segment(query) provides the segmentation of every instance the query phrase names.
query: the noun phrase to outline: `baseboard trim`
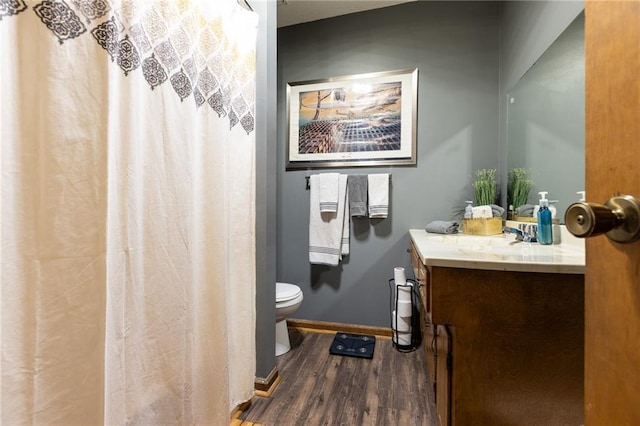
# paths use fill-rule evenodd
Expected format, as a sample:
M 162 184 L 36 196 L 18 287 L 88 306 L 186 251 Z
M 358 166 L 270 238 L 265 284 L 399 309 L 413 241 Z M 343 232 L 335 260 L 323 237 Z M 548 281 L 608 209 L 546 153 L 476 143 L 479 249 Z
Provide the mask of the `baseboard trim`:
M 254 393 L 256 396 L 268 398 L 275 390 L 283 378 L 279 375 L 276 365 L 274 367 L 266 378 L 256 377 L 254 381 Z
M 241 413 L 249 408 L 252 402 L 251 399 L 249 400 L 241 403 L 236 406 L 231 415 L 231 420 L 237 419 L 241 414 Z
M 287 319 L 287 325 L 290 330 L 303 331 L 324 334 L 333 334 L 340 331 L 349 333 L 360 334 L 372 334 L 381 338 L 391 338 L 392 334 L 392 331 L 390 327 L 380 327 L 331 322 L 316 321 L 300 319 Z
M 264 426 L 262 424 L 240 419 L 241 414 L 249 408 L 253 400 L 249 400 L 239 404 L 238 405 L 233 412 L 231 416 L 230 422 L 230 426 Z

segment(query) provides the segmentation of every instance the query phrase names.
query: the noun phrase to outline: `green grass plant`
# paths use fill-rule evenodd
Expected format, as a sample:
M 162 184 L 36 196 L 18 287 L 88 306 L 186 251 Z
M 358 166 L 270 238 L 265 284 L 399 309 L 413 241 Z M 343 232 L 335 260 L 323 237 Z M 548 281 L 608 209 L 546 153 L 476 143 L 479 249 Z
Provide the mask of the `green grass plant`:
M 497 200 L 497 185 L 495 177 L 496 175 L 496 169 L 481 169 L 476 172 L 476 180 L 472 185 L 474 189 L 476 206 L 495 204 Z
M 530 191 L 533 186 L 533 182 L 530 176 L 531 172 L 523 168 L 513 168 L 508 171 L 507 196 L 507 201 L 508 205 L 512 205 L 514 209 L 522 205 L 527 204 Z

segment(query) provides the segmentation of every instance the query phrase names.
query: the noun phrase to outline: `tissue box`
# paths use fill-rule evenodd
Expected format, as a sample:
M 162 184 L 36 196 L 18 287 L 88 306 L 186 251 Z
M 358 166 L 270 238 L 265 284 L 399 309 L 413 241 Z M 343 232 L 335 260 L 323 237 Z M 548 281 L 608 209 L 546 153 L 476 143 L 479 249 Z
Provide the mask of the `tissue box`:
M 490 235 L 501 234 L 503 226 L 501 217 L 494 217 L 492 218 L 464 219 L 462 221 L 462 233 L 470 235 Z

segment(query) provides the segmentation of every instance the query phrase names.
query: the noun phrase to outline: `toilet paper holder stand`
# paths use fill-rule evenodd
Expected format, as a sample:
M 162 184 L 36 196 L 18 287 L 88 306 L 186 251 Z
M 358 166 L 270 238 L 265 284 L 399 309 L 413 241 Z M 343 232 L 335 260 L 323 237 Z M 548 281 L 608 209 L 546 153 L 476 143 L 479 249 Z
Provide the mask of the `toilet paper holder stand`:
M 419 310 L 420 302 L 417 281 L 408 278 L 404 284 L 396 284 L 396 280 L 393 278 L 388 280 L 390 291 L 390 324 L 392 331 L 392 343 L 394 348 L 400 352 L 410 352 L 415 350 L 420 346 L 422 339 L 420 324 L 420 314 Z

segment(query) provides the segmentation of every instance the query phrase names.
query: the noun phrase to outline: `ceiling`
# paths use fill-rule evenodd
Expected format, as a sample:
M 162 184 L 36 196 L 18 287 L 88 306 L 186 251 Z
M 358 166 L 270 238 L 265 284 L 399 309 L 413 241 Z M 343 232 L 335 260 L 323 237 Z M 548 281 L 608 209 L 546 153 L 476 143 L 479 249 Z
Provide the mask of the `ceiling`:
M 282 27 L 332 17 L 390 6 L 417 0 L 277 0 L 277 26 Z

